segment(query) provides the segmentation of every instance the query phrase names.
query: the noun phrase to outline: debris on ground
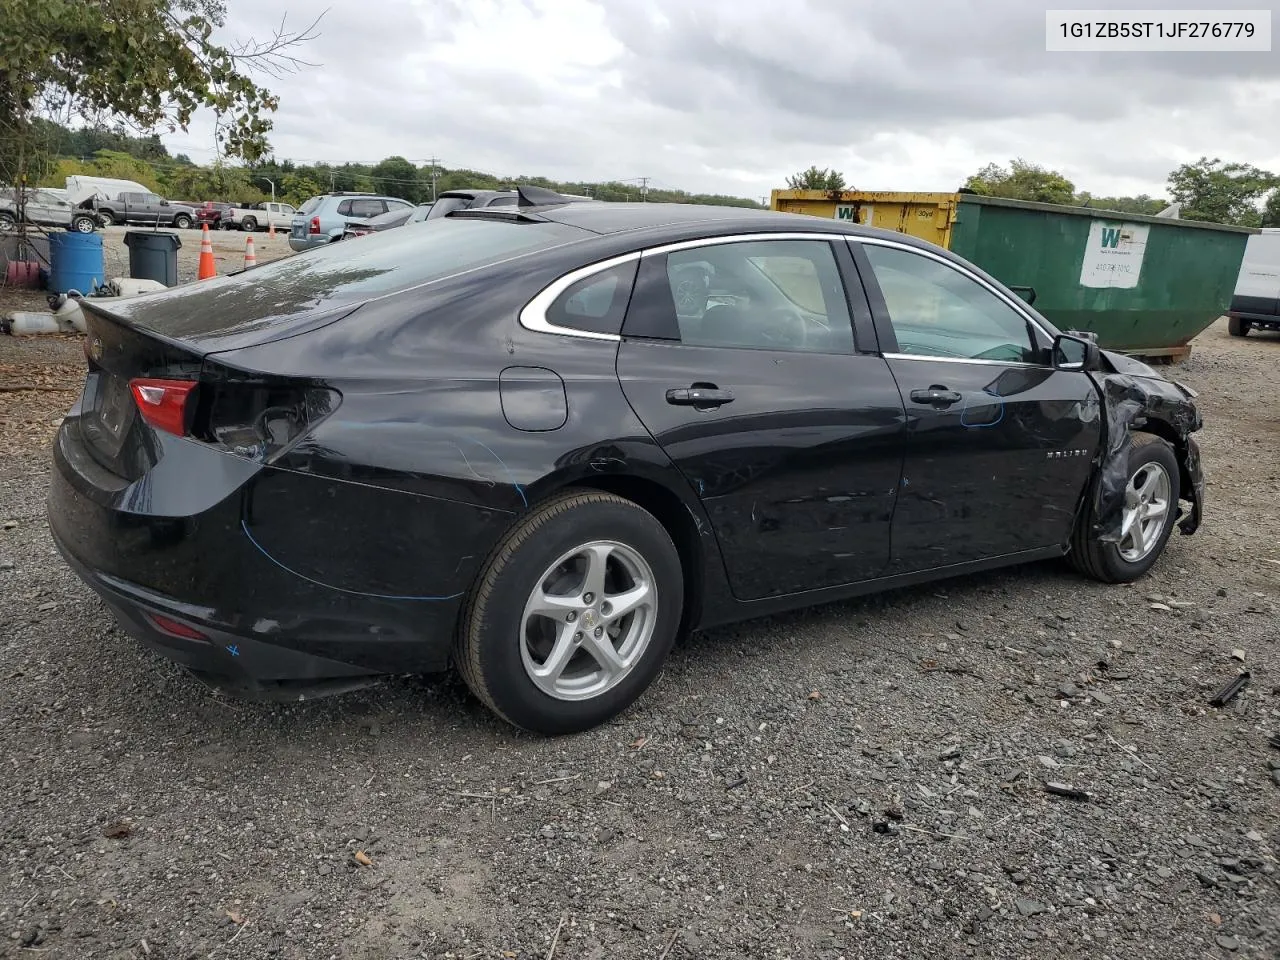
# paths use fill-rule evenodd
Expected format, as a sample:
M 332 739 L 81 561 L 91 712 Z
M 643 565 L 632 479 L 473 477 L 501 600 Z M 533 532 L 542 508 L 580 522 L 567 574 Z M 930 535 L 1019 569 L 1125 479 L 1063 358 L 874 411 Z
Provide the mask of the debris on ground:
M 1251 678 L 1251 672 L 1245 669 L 1223 687 L 1209 702 L 1212 707 L 1223 707 L 1233 700 L 1248 684 Z

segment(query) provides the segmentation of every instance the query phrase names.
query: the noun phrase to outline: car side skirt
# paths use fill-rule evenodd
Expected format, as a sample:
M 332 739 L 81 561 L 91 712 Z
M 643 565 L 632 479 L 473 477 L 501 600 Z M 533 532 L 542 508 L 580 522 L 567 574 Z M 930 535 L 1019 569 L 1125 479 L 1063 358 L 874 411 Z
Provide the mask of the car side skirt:
M 736 622 L 849 599 L 906 587 L 1007 567 L 1063 557 L 1069 549 L 1065 544 L 1006 555 L 885 577 L 813 591 L 807 591 L 752 601 L 742 601 L 705 608 L 697 628 L 706 629 Z

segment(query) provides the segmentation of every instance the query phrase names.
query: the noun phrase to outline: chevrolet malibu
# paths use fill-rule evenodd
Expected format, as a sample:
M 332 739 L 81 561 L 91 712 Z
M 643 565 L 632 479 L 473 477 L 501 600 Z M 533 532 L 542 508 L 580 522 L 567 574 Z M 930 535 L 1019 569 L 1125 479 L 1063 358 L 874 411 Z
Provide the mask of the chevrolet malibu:
M 131 635 L 217 684 L 249 695 L 293 698 L 359 687 L 387 674 L 458 669 L 475 695 L 505 720 L 547 735 L 583 730 L 620 713 L 648 687 L 682 632 L 944 577 L 1065 555 L 1084 575 L 1110 583 L 1139 579 L 1159 557 L 1175 525 L 1190 534 L 1199 522 L 1202 493 L 1193 392 L 1079 334 L 1062 333 L 1000 283 L 951 253 L 903 235 L 788 214 L 703 206 L 577 203 L 527 187 L 514 207 L 455 211 L 424 229 L 391 231 L 162 293 L 117 302 L 85 300 L 87 381 L 56 438 L 49 515 L 57 547 Z

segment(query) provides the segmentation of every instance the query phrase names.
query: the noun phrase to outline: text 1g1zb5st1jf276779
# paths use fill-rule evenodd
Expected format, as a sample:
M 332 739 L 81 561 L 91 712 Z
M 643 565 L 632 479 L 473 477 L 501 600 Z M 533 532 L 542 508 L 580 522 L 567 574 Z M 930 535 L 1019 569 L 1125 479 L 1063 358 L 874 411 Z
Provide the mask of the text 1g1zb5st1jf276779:
M 1201 52 L 1227 51 L 1242 52 L 1271 52 L 1271 11 L 1267 10 L 1052 10 L 1046 11 L 1046 50 L 1053 51 L 1137 52 L 1146 51 Z

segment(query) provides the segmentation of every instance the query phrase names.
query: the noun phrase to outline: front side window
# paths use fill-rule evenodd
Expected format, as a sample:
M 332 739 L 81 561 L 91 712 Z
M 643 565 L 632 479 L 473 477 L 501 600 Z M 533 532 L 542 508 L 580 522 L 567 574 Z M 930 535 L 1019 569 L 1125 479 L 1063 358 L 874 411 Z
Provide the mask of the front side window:
M 845 292 L 830 244 L 820 240 L 770 240 L 717 244 L 673 252 L 667 256 L 667 276 L 682 344 L 796 352 L 852 353 L 855 345 Z
M 884 299 L 900 354 L 951 359 L 966 359 L 1029 363 L 1037 363 L 1037 353 L 1026 318 L 993 292 L 959 270 L 926 255 L 874 244 L 863 246 Z

